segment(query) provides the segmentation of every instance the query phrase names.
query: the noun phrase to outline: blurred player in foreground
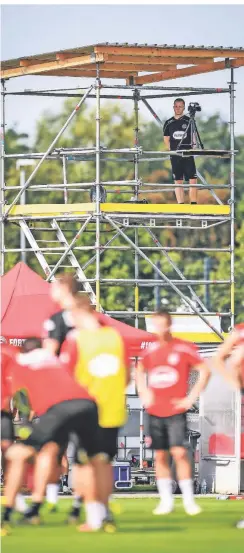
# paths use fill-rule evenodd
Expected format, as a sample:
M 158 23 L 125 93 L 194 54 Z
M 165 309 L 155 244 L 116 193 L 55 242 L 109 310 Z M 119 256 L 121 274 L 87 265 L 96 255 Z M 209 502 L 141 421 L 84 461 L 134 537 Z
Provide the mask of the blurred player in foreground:
M 11 410 L 11 399 L 12 395 L 11 378 L 11 365 L 18 350 L 12 346 L 1 344 L 0 358 L 1 360 L 1 441 L 2 467 L 5 474 L 7 470 L 6 453 L 8 449 L 13 443 L 15 438 L 13 420 L 13 416 Z M 22 494 L 16 494 L 15 507 L 19 512 L 23 512 L 28 508 L 24 497 Z
M 58 278 L 51 283 L 51 294 L 52 300 L 59 304 L 61 309 L 54 314 L 48 319 L 44 321 L 43 330 L 43 347 L 55 355 L 59 355 L 63 343 L 67 335 L 73 328 L 72 316 L 70 310 L 79 294 L 80 285 L 76 277 L 70 274 L 61 274 Z M 61 473 L 62 490 L 65 494 L 69 491 L 68 484 L 68 479 L 69 467 L 66 448 L 67 450 L 67 443 L 64 447 L 59 459 L 59 470 L 57 470 L 57 483 L 48 484 L 46 493 L 46 497 L 50 512 L 55 512 L 58 499 L 59 486 Z
M 6 499 L 6 505 L 3 516 L 3 532 L 10 521 L 11 514 L 13 510 L 16 495 L 21 485 L 26 463 L 31 458 L 37 453 L 34 475 L 34 483 L 33 502 L 30 508 L 24 516 L 27 521 L 36 522 L 39 516 L 39 511 L 43 501 L 47 484 L 50 480 L 53 471 L 56 467 L 59 450 L 68 439 L 70 433 L 73 432 L 78 436 L 79 444 L 76 461 L 77 471 L 77 478 L 75 484 L 78 493 L 84 493 L 86 505 L 87 522 L 92 530 L 97 530 L 102 526 L 103 516 L 103 510 L 97 499 L 95 468 L 89 462 L 89 458 L 96 457 L 100 451 L 99 444 L 97 408 L 87 391 L 75 382 L 63 367 L 57 357 L 42 349 L 39 339 L 32 339 L 35 349 L 26 353 L 21 353 L 16 356 L 17 363 L 12 363 L 11 369 L 12 389 L 16 391 L 23 388 L 27 390 L 30 404 L 33 410 L 40 415 L 39 423 L 27 429 L 29 435 L 23 442 L 9 447 L 6 456 L 9 463 L 5 489 Z M 86 466 L 86 489 L 80 489 L 79 476 L 79 466 L 81 459 Z M 29 348 L 28 339 L 23 347 Z
M 103 451 L 107 456 L 107 461 L 103 463 L 102 470 L 100 493 L 99 497 L 101 502 L 106 505 L 106 521 L 112 525 L 113 521 L 108 508 L 108 501 L 113 489 L 113 468 L 111 463 L 117 452 L 117 440 L 119 428 L 125 424 L 126 418 L 126 409 L 125 392 L 130 379 L 130 362 L 125 343 L 119 333 L 112 327 L 101 325 L 97 314 L 93 309 L 88 298 L 81 295 L 72 310 L 72 316 L 76 330 L 69 335 L 63 345 L 60 358 L 75 379 L 81 386 L 85 386 L 97 403 L 100 429 L 100 437 Z M 73 516 L 79 516 L 78 509 L 73 511 Z
M 168 457 L 169 451 L 175 461 L 179 485 L 183 496 L 183 503 L 186 513 L 190 515 L 196 515 L 202 511 L 195 502 L 193 492 L 192 469 L 187 453 L 187 436 L 186 413 L 192 406 L 208 382 L 210 371 L 199 355 L 196 346 L 189 342 L 174 338 L 171 333 L 171 327 L 172 321 L 169 313 L 162 310 L 153 315 L 154 331 L 158 336 L 158 342 L 148 349 L 138 366 L 136 377 L 138 392 L 142 402 L 150 416 L 149 421 L 149 427 L 152 440 L 152 447 L 155 451 L 157 485 L 160 498 L 160 503 L 153 512 L 157 515 L 164 515 L 173 511 L 174 503 L 172 488 L 172 480 Z M 189 374 L 193 369 L 199 372 L 199 378 L 187 397 Z M 149 376 L 147 385 L 144 372 Z
M 218 370 L 229 383 L 233 387 L 241 392 L 243 402 L 244 400 L 244 322 L 235 326 L 235 328 L 232 333 L 228 336 L 223 344 L 218 348 L 217 353 L 213 361 L 214 368 Z M 244 529 L 244 519 L 242 519 L 236 525 L 238 529 Z M 229 357 L 229 362 L 227 365 L 226 361 Z

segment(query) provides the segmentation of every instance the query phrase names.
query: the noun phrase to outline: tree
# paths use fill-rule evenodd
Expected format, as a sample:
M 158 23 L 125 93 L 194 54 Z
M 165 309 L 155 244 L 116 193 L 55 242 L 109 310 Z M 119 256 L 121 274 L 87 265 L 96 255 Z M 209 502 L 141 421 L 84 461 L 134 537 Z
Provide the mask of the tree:
M 192 251 L 193 247 L 229 247 L 229 231 L 226 224 L 203 231 L 163 229 L 154 229 L 154 234 L 163 246 L 181 246 L 188 249 L 183 252 L 170 252 L 170 257 L 188 279 L 199 279 L 203 277 L 204 258 L 206 254 Z M 119 103 L 103 103 L 101 111 L 101 143 L 107 149 L 134 146 L 134 116 L 123 109 Z M 238 318 L 243 317 L 244 309 L 240 296 L 241 280 L 243 278 L 242 259 L 244 196 L 241 185 L 244 177 L 244 135 L 236 138 L 237 155 L 235 159 L 236 169 L 236 195 L 237 199 L 236 216 L 237 243 L 236 248 L 236 293 Z M 95 110 L 83 105 L 57 144 L 56 148 L 90 147 L 95 145 Z M 101 273 L 103 278 L 135 278 L 135 252 L 127 249 L 119 250 L 118 246 L 129 246 L 122 237 L 117 237 L 112 244 L 116 249 L 101 252 Z M 47 113 L 38 121 L 32 151 L 45 152 L 73 109 L 74 101 L 69 99 L 65 102 L 59 115 Z M 206 119 L 199 118 L 197 122 L 202 140 L 207 148 L 229 149 L 229 133 L 228 124 L 222 120 L 218 113 Z M 129 161 L 119 160 L 117 155 L 103 153 L 101 165 L 101 181 L 129 180 L 134 178 L 133 155 Z M 105 309 L 134 309 L 134 286 L 121 286 L 102 286 L 102 304 Z M 214 158 L 197 158 L 197 166 L 207 182 L 214 184 L 229 184 L 229 160 L 221 160 Z M 160 183 L 164 185 L 172 182 L 170 162 L 162 160 L 157 162 L 139 161 L 139 177 L 146 183 Z M 68 183 L 95 182 L 95 163 L 93 157 L 79 160 L 69 161 L 67 165 Z M 164 147 L 161 128 L 154 122 L 140 121 L 139 142 L 145 150 L 161 151 Z M 45 161 L 33 180 L 33 184 L 63 183 L 62 159 L 59 160 Z M 211 289 L 211 302 L 216 311 L 229 309 L 230 287 L 213 285 Z M 50 191 L 34 192 L 29 189 L 27 196 L 27 203 L 63 203 L 63 192 Z M 226 279 L 229 266 L 228 254 L 213 254 L 212 279 Z M 178 273 L 160 251 L 146 252 L 153 263 L 160 261 L 163 272 L 170 278 L 180 279 Z M 26 151 L 26 135 L 19 135 L 10 128 L 6 151 Z M 159 192 L 146 194 L 143 185 L 140 197 L 145 197 L 151 202 L 175 202 L 174 192 Z M 153 309 L 154 305 L 153 288 L 143 287 L 140 291 L 140 309 Z M 115 191 L 107 188 L 108 201 L 127 201 L 131 195 L 131 190 L 124 187 Z M 77 246 L 93 246 L 95 242 L 95 224 L 89 226 L 77 242 Z M 179 297 L 167 286 L 161 289 L 162 296 L 167 297 L 170 307 L 175 309 L 180 303 Z M 139 276 L 154 279 L 154 268 L 141 258 L 139 264 Z M 6 183 L 14 185 L 18 184 L 18 177 L 15 170 L 15 162 L 8 161 Z M 76 192 L 68 191 L 68 203 L 89 201 L 89 192 Z M 139 244 L 146 246 L 156 246 L 147 230 L 141 228 L 138 232 Z M 19 229 L 11 224 L 11 232 L 6 233 L 6 245 L 19 244 Z M 101 242 L 103 246 L 113 235 L 109 226 L 103 223 L 101 227 Z M 65 235 L 70 241 L 80 225 L 65 222 Z M 94 253 L 94 250 L 77 253 L 81 266 L 89 262 Z M 42 271 L 35 257 L 31 253 L 27 259 L 29 265 L 42 275 Z M 199 193 L 201 203 L 215 203 L 208 190 Z M 95 270 L 95 261 L 86 268 L 87 278 L 94 278 Z M 17 254 L 10 254 L 7 259 L 6 270 L 18 260 Z M 52 240 L 54 235 L 43 231 L 41 240 Z M 219 196 L 226 202 L 229 191 L 218 191 Z M 203 299 L 204 289 L 201 285 L 193 287 Z M 58 257 L 49 255 L 48 260 L 51 266 L 56 263 Z M 134 231 L 127 229 L 128 236 L 134 239 Z M 190 297 L 188 287 L 180 288 Z M 13 194 L 8 194 L 8 202 L 13 198 Z

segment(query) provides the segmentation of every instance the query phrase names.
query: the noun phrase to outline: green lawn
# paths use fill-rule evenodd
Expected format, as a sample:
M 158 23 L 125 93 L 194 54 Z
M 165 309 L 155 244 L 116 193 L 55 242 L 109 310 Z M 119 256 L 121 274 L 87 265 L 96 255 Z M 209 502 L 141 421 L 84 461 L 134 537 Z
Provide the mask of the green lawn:
M 118 499 L 123 512 L 117 517 L 118 529 L 117 534 L 109 535 L 101 532 L 97 534 L 89 535 L 79 534 L 75 527 L 65 526 L 64 522 L 71 502 L 70 500 L 60 500 L 58 514 L 48 514 L 44 507 L 42 511 L 43 526 L 33 527 L 15 526 L 11 535 L 2 539 L 2 553 L 138 553 L 244 553 L 244 530 L 237 530 L 234 526 L 235 521 L 244 516 L 244 501 L 218 501 L 214 499 L 200 499 L 199 502 L 204 510 L 202 514 L 192 518 L 184 514 L 180 499 L 176 499 L 176 508 L 174 513 L 166 517 L 154 517 L 151 512 L 157 501 L 156 499 Z

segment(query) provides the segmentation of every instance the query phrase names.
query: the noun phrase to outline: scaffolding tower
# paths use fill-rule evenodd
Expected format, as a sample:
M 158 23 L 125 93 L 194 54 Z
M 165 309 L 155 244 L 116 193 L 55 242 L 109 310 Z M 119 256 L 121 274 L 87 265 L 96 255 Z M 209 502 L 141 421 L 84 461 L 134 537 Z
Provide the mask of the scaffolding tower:
M 135 326 L 139 327 L 139 319 L 151 314 L 151 310 L 140 309 L 140 288 L 162 287 L 171 290 L 181 300 L 182 314 L 196 315 L 203 323 L 205 330 L 194 340 L 203 343 L 219 343 L 223 338 L 222 330 L 212 323 L 214 316 L 231 318 L 230 328 L 234 323 L 234 230 L 235 184 L 234 102 L 235 94 L 234 69 L 244 65 L 244 48 L 239 48 L 110 44 L 106 43 L 80 48 L 5 61 L 2 64 L 2 124 L 3 137 L 5 133 L 5 100 L 10 95 L 61 97 L 77 98 L 77 103 L 55 138 L 45 152 L 10 154 L 5 151 L 3 138 L 1 147 L 1 274 L 4 274 L 4 257 L 12 252 L 32 252 L 38 260 L 48 281 L 52 280 L 60 269 L 73 268 L 97 310 L 103 310 L 103 299 L 108 287 L 134 287 L 134 308 L 129 310 L 129 317 L 134 318 Z M 159 125 L 164 126 L 152 106 L 153 100 L 179 96 L 213 95 L 229 95 L 230 107 L 230 149 L 201 149 L 181 150 L 173 152 L 144 150 L 139 141 L 139 105 L 145 106 Z M 175 185 L 146 182 L 141 177 L 140 166 L 145 161 L 165 163 L 169 156 L 216 157 L 229 160 L 229 183 L 216 185 L 207 182 L 198 170 L 198 189 L 208 190 L 216 203 L 209 205 L 182 205 L 167 203 L 160 204 L 143 202 L 140 198 L 156 191 L 171 192 Z M 132 100 L 134 111 L 134 144 L 123 148 L 108 149 L 101 144 L 101 102 L 103 100 Z M 172 251 L 205 254 L 209 252 L 229 255 L 229 271 L 225 280 L 214 281 L 202 278 L 188 279 L 172 258 Z M 88 99 L 94 99 L 96 104 L 96 140 L 94 146 L 87 148 L 59 148 L 58 141 L 83 104 Z M 86 87 L 72 89 L 7 91 L 8 79 L 24 75 L 63 76 L 93 78 L 92 84 Z M 226 88 L 188 87 L 154 85 L 164 81 L 222 70 L 230 68 L 230 81 Z M 124 278 L 106 278 L 101 270 L 101 258 L 111 251 L 130 252 L 134 260 L 134 273 Z M 196 290 L 199 285 L 228 286 L 230 299 L 229 310 L 220 314 L 217 304 L 210 310 Z M 35 165 L 28 179 L 19 186 L 11 186 L 5 181 L 4 164 L 7 159 L 33 160 Z M 158 237 L 158 233 L 168 229 L 183 233 L 187 230 L 203 235 L 205 243 L 203 247 L 186 248 L 179 245 L 168 247 Z M 134 167 L 134 176 L 131 180 L 101 181 L 101 163 L 111 159 L 115 162 L 127 162 Z M 95 182 L 67 182 L 67 164 L 87 160 L 95 161 L 96 173 Z M 59 160 L 63 170 L 63 183 L 54 183 L 33 184 L 33 180 L 43 161 Z M 52 204 L 36 203 L 24 205 L 21 200 L 27 190 L 44 194 L 51 191 L 63 192 L 63 203 Z M 7 232 L 11 232 L 11 225 L 18 224 L 28 244 L 17 248 L 6 247 L 4 237 L 7 223 Z M 222 248 L 209 246 L 208 230 L 217 226 L 228 227 L 228 244 Z M 69 191 L 77 191 L 80 200 L 84 192 L 93 192 L 93 202 L 69 203 Z M 157 251 L 159 260 L 165 260 L 174 271 L 176 277 L 170 278 L 153 257 Z M 106 197 L 118 190 L 128 195 L 128 201 L 112 203 Z M 141 260 L 154 270 L 155 278 L 147 278 L 141 269 Z M 128 318 L 128 310 L 114 309 L 109 314 L 118 318 Z M 95 237 L 94 244 L 87 246 L 81 241 L 86 231 Z M 225 204 L 219 197 L 218 190 L 228 190 L 229 197 Z M 110 233 L 107 242 L 103 243 L 102 237 L 105 227 Z M 150 237 L 151 245 L 144 246 L 143 238 L 146 234 Z M 94 266 L 94 275 L 87 277 L 87 269 Z M 89 260 L 83 264 L 84 252 L 91 254 Z M 11 194 L 11 200 L 6 204 L 6 193 Z M 108 83 L 103 80 L 113 79 L 117 82 Z M 189 339 L 194 339 L 194 333 L 188 333 Z M 120 237 L 120 245 L 112 244 Z M 126 79 L 126 84 L 119 83 L 119 79 Z

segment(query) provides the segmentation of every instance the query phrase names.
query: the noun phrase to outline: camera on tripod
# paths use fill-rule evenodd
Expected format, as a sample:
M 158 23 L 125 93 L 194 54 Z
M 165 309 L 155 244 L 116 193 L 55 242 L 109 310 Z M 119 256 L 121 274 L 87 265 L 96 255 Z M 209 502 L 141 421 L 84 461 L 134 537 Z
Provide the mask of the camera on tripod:
M 199 103 L 195 102 L 191 102 L 188 107 L 188 111 L 190 116 L 193 117 L 194 117 L 196 112 L 198 111 L 199 112 L 201 111 L 201 107 Z

